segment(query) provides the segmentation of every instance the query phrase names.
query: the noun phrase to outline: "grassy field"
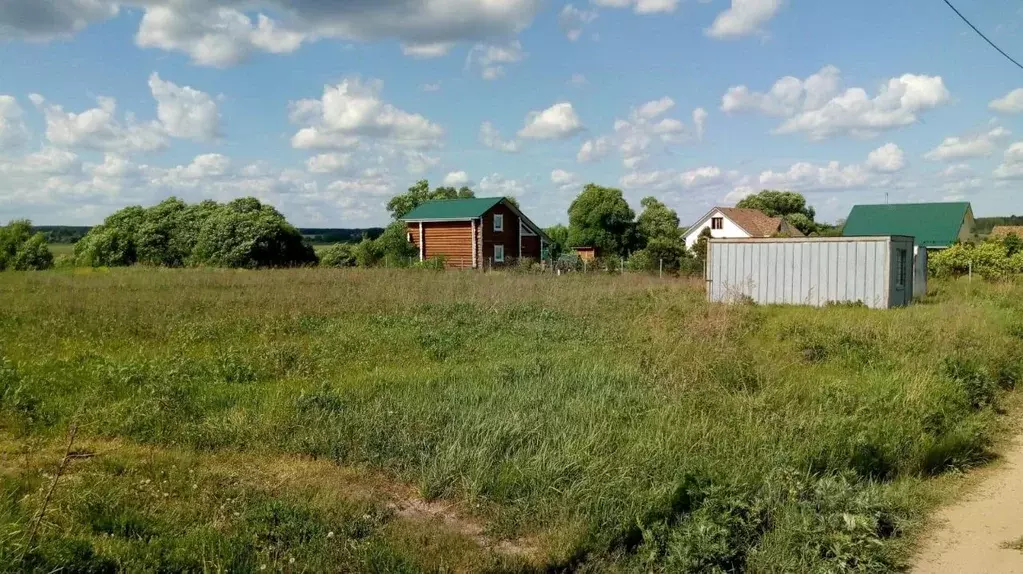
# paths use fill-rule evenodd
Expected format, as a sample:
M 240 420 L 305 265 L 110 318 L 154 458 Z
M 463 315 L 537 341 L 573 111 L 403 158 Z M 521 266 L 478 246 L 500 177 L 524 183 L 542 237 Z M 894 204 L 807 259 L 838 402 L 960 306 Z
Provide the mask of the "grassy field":
M 54 257 L 55 258 L 63 255 L 64 256 L 73 257 L 75 244 L 49 244 L 49 248 Z
M 940 496 L 940 476 L 985 462 L 1008 417 L 1001 416 L 1023 371 L 1023 286 L 939 283 L 927 303 L 894 312 L 842 306 L 823 309 L 708 305 L 698 283 L 637 276 L 542 276 L 373 270 L 228 271 L 127 269 L 0 274 L 0 569 L 50 571 L 63 564 L 84 571 L 315 570 L 372 571 L 888 571 L 902 567 L 921 522 Z M 62 479 L 53 482 L 73 424 L 78 430 Z M 33 527 L 52 484 L 55 489 L 33 540 Z

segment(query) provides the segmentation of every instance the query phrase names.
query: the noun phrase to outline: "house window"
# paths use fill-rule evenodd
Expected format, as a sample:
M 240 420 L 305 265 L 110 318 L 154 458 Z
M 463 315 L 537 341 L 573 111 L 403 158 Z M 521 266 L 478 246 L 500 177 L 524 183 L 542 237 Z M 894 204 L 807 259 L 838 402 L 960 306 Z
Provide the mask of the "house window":
M 711 229 L 716 230 L 723 230 L 723 217 L 715 217 L 711 219 Z
M 494 214 L 494 232 L 502 232 L 504 228 L 503 221 L 503 214 Z
M 503 245 L 494 245 L 494 261 L 497 263 L 503 263 L 505 258 L 505 250 Z
M 906 283 L 906 275 L 907 271 L 906 267 L 907 259 L 907 249 L 897 249 L 896 254 L 897 274 L 896 278 L 897 282 L 897 287 L 904 287 Z

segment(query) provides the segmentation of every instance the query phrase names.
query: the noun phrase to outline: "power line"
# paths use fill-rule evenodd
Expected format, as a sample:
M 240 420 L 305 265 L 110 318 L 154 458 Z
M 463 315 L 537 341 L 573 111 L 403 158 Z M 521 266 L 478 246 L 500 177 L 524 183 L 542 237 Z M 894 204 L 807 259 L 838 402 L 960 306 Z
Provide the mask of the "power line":
M 999 47 L 975 26 L 948 0 L 943 1 L 968 25 L 982 38 L 997 51 L 1014 64 L 1021 69 L 1023 69 L 1023 65 L 1022 65 Z

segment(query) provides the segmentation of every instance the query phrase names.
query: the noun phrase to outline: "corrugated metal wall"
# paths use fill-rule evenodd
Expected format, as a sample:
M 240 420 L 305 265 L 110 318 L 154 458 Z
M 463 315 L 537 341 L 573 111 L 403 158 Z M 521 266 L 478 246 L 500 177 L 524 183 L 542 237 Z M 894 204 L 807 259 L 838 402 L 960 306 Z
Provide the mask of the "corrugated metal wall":
M 792 304 L 821 306 L 829 302 L 862 302 L 871 308 L 884 308 L 893 305 L 905 304 L 900 292 L 897 297 L 892 290 L 894 270 L 890 269 L 892 246 L 890 238 L 809 238 L 797 240 L 731 240 L 711 241 L 708 247 L 707 288 L 710 301 L 733 301 L 745 295 L 760 304 Z M 907 269 L 907 283 L 912 281 L 912 269 Z M 911 283 L 903 289 L 913 290 Z

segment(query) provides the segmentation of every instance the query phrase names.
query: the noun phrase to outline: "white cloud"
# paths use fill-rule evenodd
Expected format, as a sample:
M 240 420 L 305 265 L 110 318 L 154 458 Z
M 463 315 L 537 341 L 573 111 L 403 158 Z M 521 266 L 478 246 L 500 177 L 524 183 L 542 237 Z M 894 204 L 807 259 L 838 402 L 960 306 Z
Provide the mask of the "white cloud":
M 970 165 L 963 163 L 950 165 L 937 174 L 942 178 L 951 179 L 957 179 L 972 174 L 973 170 Z
M 592 3 L 599 6 L 613 8 L 632 8 L 635 13 L 640 14 L 648 14 L 672 12 L 677 8 L 678 0 L 591 0 Z
M 163 81 L 155 71 L 149 78 L 149 86 L 153 96 L 157 103 L 157 117 L 171 137 L 190 139 L 200 141 L 208 141 L 218 138 L 220 130 L 220 116 L 216 102 L 208 94 L 187 86 L 181 87 L 169 81 Z
M 697 138 L 702 140 L 704 136 L 706 120 L 709 114 L 703 107 L 699 108 L 696 108 L 692 113 L 693 124 L 696 132 Z
M 455 171 L 453 172 L 449 172 L 445 177 L 443 181 L 443 186 L 459 188 L 470 185 L 471 181 L 466 171 Z
M 504 65 L 519 62 L 526 56 L 519 41 L 515 40 L 502 45 L 490 44 L 478 44 L 469 51 L 466 61 L 466 69 L 477 68 L 484 79 L 489 80 L 494 80 L 504 75 Z
M 485 146 L 489 148 L 508 153 L 517 153 L 520 149 L 520 142 L 513 140 L 504 140 L 498 130 L 488 121 L 484 121 L 481 125 L 479 136 L 479 141 Z
M 437 58 L 448 54 L 454 46 L 454 42 L 435 42 L 437 43 L 402 45 L 402 52 L 406 55 L 421 59 Z
M 556 104 L 545 110 L 530 112 L 527 117 L 525 127 L 518 132 L 519 137 L 530 139 L 563 139 L 574 136 L 583 130 L 584 126 L 575 111 L 571 103 L 563 102 Z
M 1008 180 L 1009 179 L 1023 179 L 1023 141 L 1014 143 L 1004 152 L 1003 163 L 996 168 L 993 175 L 998 179 Z
M 583 163 L 593 161 L 604 157 L 610 152 L 612 143 L 609 137 L 602 136 L 597 138 L 589 140 L 583 143 L 577 155 L 577 161 Z
M 20 145 L 28 139 L 28 130 L 24 122 L 22 109 L 14 97 L 7 95 L 0 95 L 0 150 L 7 148 L 12 148 Z
M 634 170 L 648 158 L 651 146 L 658 140 L 663 145 L 684 143 L 700 137 L 707 112 L 700 107 L 693 111 L 692 116 L 696 125 L 696 134 L 679 119 L 662 117 L 675 107 L 675 102 L 668 96 L 642 104 L 631 111 L 628 120 L 616 120 L 614 124 L 614 139 L 622 155 L 623 163 L 627 169 Z
M 1013 90 L 1001 98 L 996 99 L 989 103 L 989 108 L 993 111 L 1009 114 L 1015 114 L 1023 112 L 1023 88 L 1019 88 Z
M 99 106 L 80 113 L 66 112 L 61 106 L 47 103 L 42 96 L 34 94 L 29 98 L 43 111 L 46 121 L 46 138 L 55 145 L 67 147 L 80 147 L 105 151 L 124 153 L 152 151 L 166 147 L 168 143 L 164 128 L 157 122 L 139 123 L 129 114 L 123 123 L 116 118 L 116 102 L 113 98 L 103 97 L 96 98 Z
M 562 191 L 570 190 L 579 186 L 579 181 L 576 174 L 560 169 L 556 169 L 551 172 L 551 182 L 557 186 Z
M 312 173 L 322 174 L 325 173 L 333 173 L 345 169 L 351 165 L 352 157 L 349 153 L 332 152 L 323 154 L 316 155 L 307 159 L 306 164 L 307 170 Z
M 426 148 L 438 145 L 445 132 L 442 128 L 421 115 L 404 111 L 379 99 L 384 84 L 379 81 L 362 82 L 358 77 L 344 79 L 336 86 L 325 86 L 321 100 L 301 100 L 290 104 L 290 117 L 292 122 L 298 124 L 312 124 L 303 128 L 292 137 L 292 145 L 297 148 L 307 149 L 320 148 L 351 148 L 358 144 L 358 139 L 364 137 L 415 148 Z
M 777 172 L 770 170 L 762 172 L 759 178 L 760 185 L 765 188 L 805 191 L 831 190 L 848 189 L 869 186 L 871 179 L 870 171 L 861 165 L 842 165 L 835 160 L 824 165 L 816 165 L 806 162 L 800 162 L 793 165 L 785 172 Z
M 306 43 L 322 39 L 353 41 L 397 40 L 411 57 L 433 57 L 444 54 L 459 42 L 485 42 L 506 39 L 522 31 L 543 6 L 540 0 L 477 1 L 473 0 L 380 0 L 372 2 L 341 2 L 330 0 L 262 0 L 255 2 L 244 0 L 44 0 L 16 0 L 19 9 L 5 21 L 0 13 L 0 35 L 18 37 L 32 34 L 34 27 L 50 33 L 33 35 L 43 38 L 72 33 L 93 21 L 109 17 L 117 5 L 141 8 L 144 12 L 136 37 L 137 45 L 185 53 L 197 64 L 221 67 L 238 64 L 257 52 L 291 53 Z M 280 17 L 278 22 L 263 13 L 251 14 L 254 9 L 263 9 Z M 55 12 L 74 12 L 75 20 L 56 17 Z M 65 10 L 67 2 L 79 8 Z
M 682 172 L 674 170 L 658 170 L 643 172 L 637 171 L 626 174 L 619 180 L 622 187 L 628 189 L 638 189 L 658 191 L 689 191 L 713 189 L 732 184 L 739 179 L 739 173 L 732 171 L 727 171 L 715 166 L 706 166 Z
M 219 154 L 204 154 L 195 157 L 189 165 L 172 168 L 166 171 L 163 179 L 165 183 L 179 184 L 184 180 L 206 180 L 226 174 L 231 164 L 231 160 L 226 156 Z
M 579 73 L 575 73 L 570 77 L 569 84 L 576 86 L 583 86 L 588 83 L 587 79 L 584 74 Z
M 103 164 L 93 165 L 89 166 L 88 171 L 95 177 L 107 179 L 117 179 L 125 177 L 136 170 L 136 166 L 129 161 L 125 156 L 111 153 L 105 153 Z
M 872 137 L 882 132 L 917 123 L 920 113 L 947 103 L 951 97 L 941 77 L 909 74 L 890 79 L 872 99 L 863 88 L 851 88 L 841 92 L 840 70 L 832 66 L 827 66 L 804 80 L 788 76 L 778 80 L 767 93 L 753 92 L 745 86 L 736 86 L 729 89 L 723 97 L 721 109 L 726 112 L 753 112 L 786 118 L 774 133 L 804 133 L 811 139 L 818 140 L 837 135 L 850 135 L 858 137 Z
M 731 191 L 725 195 L 722 201 L 727 205 L 734 205 L 746 197 L 752 195 L 757 192 L 754 187 L 747 185 L 741 185 L 736 187 Z
M 642 104 L 633 114 L 636 119 L 643 120 L 649 120 L 658 117 L 671 109 L 675 106 L 675 102 L 670 97 L 662 97 L 662 98 Z
M 327 186 L 327 191 L 334 193 L 340 193 L 351 196 L 358 195 L 367 195 L 381 197 L 385 197 L 394 193 L 395 183 L 389 172 L 381 169 L 371 168 L 363 170 L 357 177 L 336 180 Z
M 706 35 L 720 39 L 727 39 L 745 36 L 760 32 L 762 26 L 776 15 L 782 6 L 782 0 L 731 0 L 731 7 L 718 15 L 710 28 L 706 30 Z
M 997 127 L 987 132 L 966 136 L 955 136 L 945 138 L 940 145 L 925 154 L 926 159 L 934 161 L 951 161 L 961 159 L 988 156 L 995 152 L 999 143 L 1011 134 L 1006 128 Z
M 527 192 L 528 186 L 525 184 L 516 180 L 506 178 L 496 173 L 483 177 L 479 184 L 479 190 L 488 196 L 503 197 L 512 197 L 521 195 Z
M 559 25 L 569 40 L 574 41 L 578 40 L 582 33 L 584 27 L 596 19 L 598 15 L 597 11 L 580 9 L 570 3 L 565 5 L 560 14 L 558 20 Z
M 904 154 L 900 147 L 893 143 L 889 143 L 872 151 L 868 156 L 865 164 L 867 168 L 873 171 L 881 173 L 893 173 L 902 170 L 906 165 Z
M 414 150 L 405 150 L 403 153 L 406 163 L 406 168 L 409 173 L 415 175 L 421 175 L 440 162 L 438 157 L 428 155 L 420 151 Z
M 14 160 L 0 160 L 0 174 L 11 175 L 65 175 L 81 171 L 81 163 L 77 155 L 69 151 L 51 147 L 44 147 L 43 149 Z
M 3 7 L 0 11 L 0 40 L 21 39 L 36 41 L 42 41 L 69 36 L 93 23 L 113 17 L 118 11 L 117 5 L 107 0 L 5 0 Z
M 425 92 L 437 92 L 441 90 L 441 82 L 435 83 L 429 83 L 422 85 L 421 89 Z
M 307 33 L 283 28 L 263 14 L 259 14 L 256 22 L 238 9 L 200 0 L 196 2 L 186 3 L 169 2 L 165 5 L 146 6 L 136 37 L 137 46 L 187 53 L 197 65 L 224 67 L 235 65 L 247 59 L 253 51 L 262 51 L 279 54 L 295 52 L 309 36 Z

